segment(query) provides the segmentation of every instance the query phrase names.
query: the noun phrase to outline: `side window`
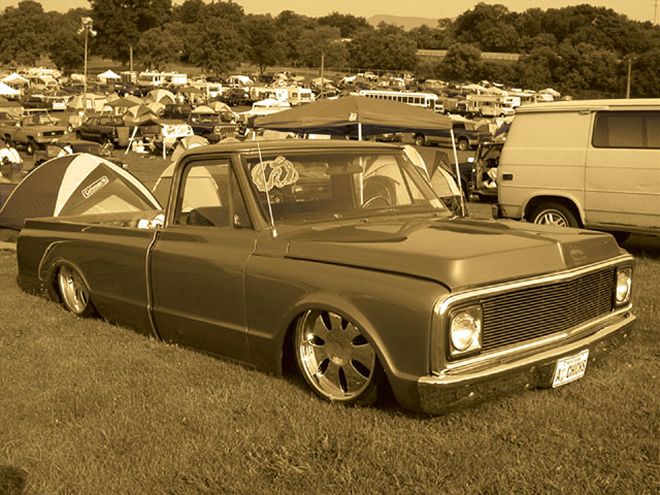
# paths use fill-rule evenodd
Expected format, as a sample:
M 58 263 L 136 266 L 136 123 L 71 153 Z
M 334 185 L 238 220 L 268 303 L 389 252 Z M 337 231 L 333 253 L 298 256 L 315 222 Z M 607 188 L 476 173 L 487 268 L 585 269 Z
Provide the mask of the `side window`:
M 228 160 L 192 163 L 185 171 L 180 185 L 178 202 L 174 220 L 174 224 L 208 227 L 221 227 L 250 228 L 251 224 L 239 186 Z
M 654 111 L 614 111 L 612 112 L 598 112 L 596 115 L 592 140 L 593 146 L 597 148 L 651 148 L 656 149 L 660 148 L 660 112 Z

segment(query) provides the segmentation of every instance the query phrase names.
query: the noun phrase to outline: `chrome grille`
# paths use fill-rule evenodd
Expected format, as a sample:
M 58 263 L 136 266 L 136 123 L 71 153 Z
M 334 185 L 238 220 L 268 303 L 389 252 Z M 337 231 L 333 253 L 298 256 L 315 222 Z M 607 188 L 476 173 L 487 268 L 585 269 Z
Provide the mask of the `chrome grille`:
M 613 299 L 615 280 L 615 268 L 589 273 L 578 278 L 535 287 L 526 288 L 489 297 L 482 300 L 483 313 L 482 342 L 482 351 L 487 351 L 567 330 L 612 311 L 614 303 Z

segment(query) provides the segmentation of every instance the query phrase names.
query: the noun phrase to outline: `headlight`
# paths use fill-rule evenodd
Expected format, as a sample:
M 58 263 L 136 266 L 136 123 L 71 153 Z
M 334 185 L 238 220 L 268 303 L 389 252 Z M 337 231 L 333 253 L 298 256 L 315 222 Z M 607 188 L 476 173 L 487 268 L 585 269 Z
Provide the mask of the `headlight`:
M 632 281 L 632 267 L 621 267 L 617 269 L 616 276 L 615 301 L 618 306 L 629 302 L 631 297 Z
M 481 347 L 482 311 L 481 306 L 476 305 L 456 310 L 450 313 L 449 330 L 450 356 L 455 357 L 478 351 Z

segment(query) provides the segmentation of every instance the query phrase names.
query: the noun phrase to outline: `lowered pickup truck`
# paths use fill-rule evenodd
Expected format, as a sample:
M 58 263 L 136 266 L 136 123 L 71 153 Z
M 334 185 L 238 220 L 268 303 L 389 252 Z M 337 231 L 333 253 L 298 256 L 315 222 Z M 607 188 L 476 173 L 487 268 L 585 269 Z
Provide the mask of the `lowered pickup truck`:
M 50 117 L 46 112 L 41 113 L 36 113 L 23 117 L 19 120 L 13 122 L 7 121 L 0 122 L 0 135 L 6 140 L 25 147 L 26 152 L 31 156 L 38 149 L 42 148 L 47 144 L 66 134 L 66 127 L 58 123 L 58 121 Z
M 157 204 L 156 200 L 130 201 L 104 174 L 95 174 L 60 200 L 74 205 L 78 216 L 27 220 L 17 242 L 18 282 L 24 290 L 48 295 L 79 316 L 97 315 L 152 336 L 236 360 L 275 374 L 295 368 L 313 392 L 325 399 L 348 404 L 370 404 L 390 389 L 403 407 L 437 413 L 476 403 L 501 392 L 537 387 L 560 387 L 582 378 L 600 355 L 625 339 L 634 321 L 631 299 L 634 260 L 606 233 L 514 222 L 480 221 L 454 215 L 445 208 L 427 181 L 425 166 L 410 160 L 403 146 L 364 142 L 287 140 L 237 142 L 191 149 L 175 164 L 168 206 L 161 210 L 137 210 L 135 204 Z

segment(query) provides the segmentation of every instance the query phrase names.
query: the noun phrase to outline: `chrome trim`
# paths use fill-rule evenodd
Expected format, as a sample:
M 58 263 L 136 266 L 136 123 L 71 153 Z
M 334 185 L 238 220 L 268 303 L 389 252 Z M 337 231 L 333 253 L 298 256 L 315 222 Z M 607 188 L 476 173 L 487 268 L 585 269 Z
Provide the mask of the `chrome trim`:
M 570 270 L 479 288 L 451 294 L 439 299 L 434 306 L 434 323 L 431 354 L 431 373 L 437 374 L 446 370 L 453 370 L 478 364 L 543 346 L 577 334 L 592 326 L 597 326 L 609 318 L 622 314 L 631 310 L 632 304 L 616 308 L 612 312 L 563 332 L 541 337 L 537 339 L 519 344 L 514 344 L 510 347 L 485 353 L 458 361 L 448 361 L 444 348 L 449 336 L 443 331 L 446 326 L 447 314 L 451 306 L 464 301 L 489 296 L 523 288 L 534 287 L 552 283 L 574 279 L 586 274 L 626 263 L 631 263 L 635 260 L 630 254 L 624 254 L 613 259 Z
M 548 336 L 543 337 L 517 345 L 512 347 L 486 353 L 459 361 L 453 362 L 448 362 L 445 367 L 445 371 L 454 371 L 469 367 L 517 353 L 545 346 L 556 341 L 564 340 L 583 332 L 590 327 L 597 327 L 609 319 L 627 313 L 632 309 L 632 304 L 628 305 L 601 317 L 591 320 L 571 329 Z
M 153 300 L 152 273 L 152 268 L 151 264 L 152 256 L 152 252 L 156 243 L 159 239 L 160 235 L 160 230 L 156 230 L 148 247 L 145 254 L 145 275 L 147 304 L 146 308 L 151 328 L 151 332 L 156 340 L 162 340 L 157 329 L 155 320 Z
M 625 262 L 633 262 L 633 256 L 626 254 L 605 262 L 600 262 L 576 269 L 568 270 L 552 274 L 529 278 L 511 282 L 507 282 L 482 288 L 473 289 L 449 295 L 448 297 L 438 300 L 434 308 L 434 312 L 441 317 L 445 316 L 449 307 L 458 302 L 468 299 L 484 296 L 488 296 L 521 288 L 527 288 L 576 278 L 584 274 L 613 266 Z

